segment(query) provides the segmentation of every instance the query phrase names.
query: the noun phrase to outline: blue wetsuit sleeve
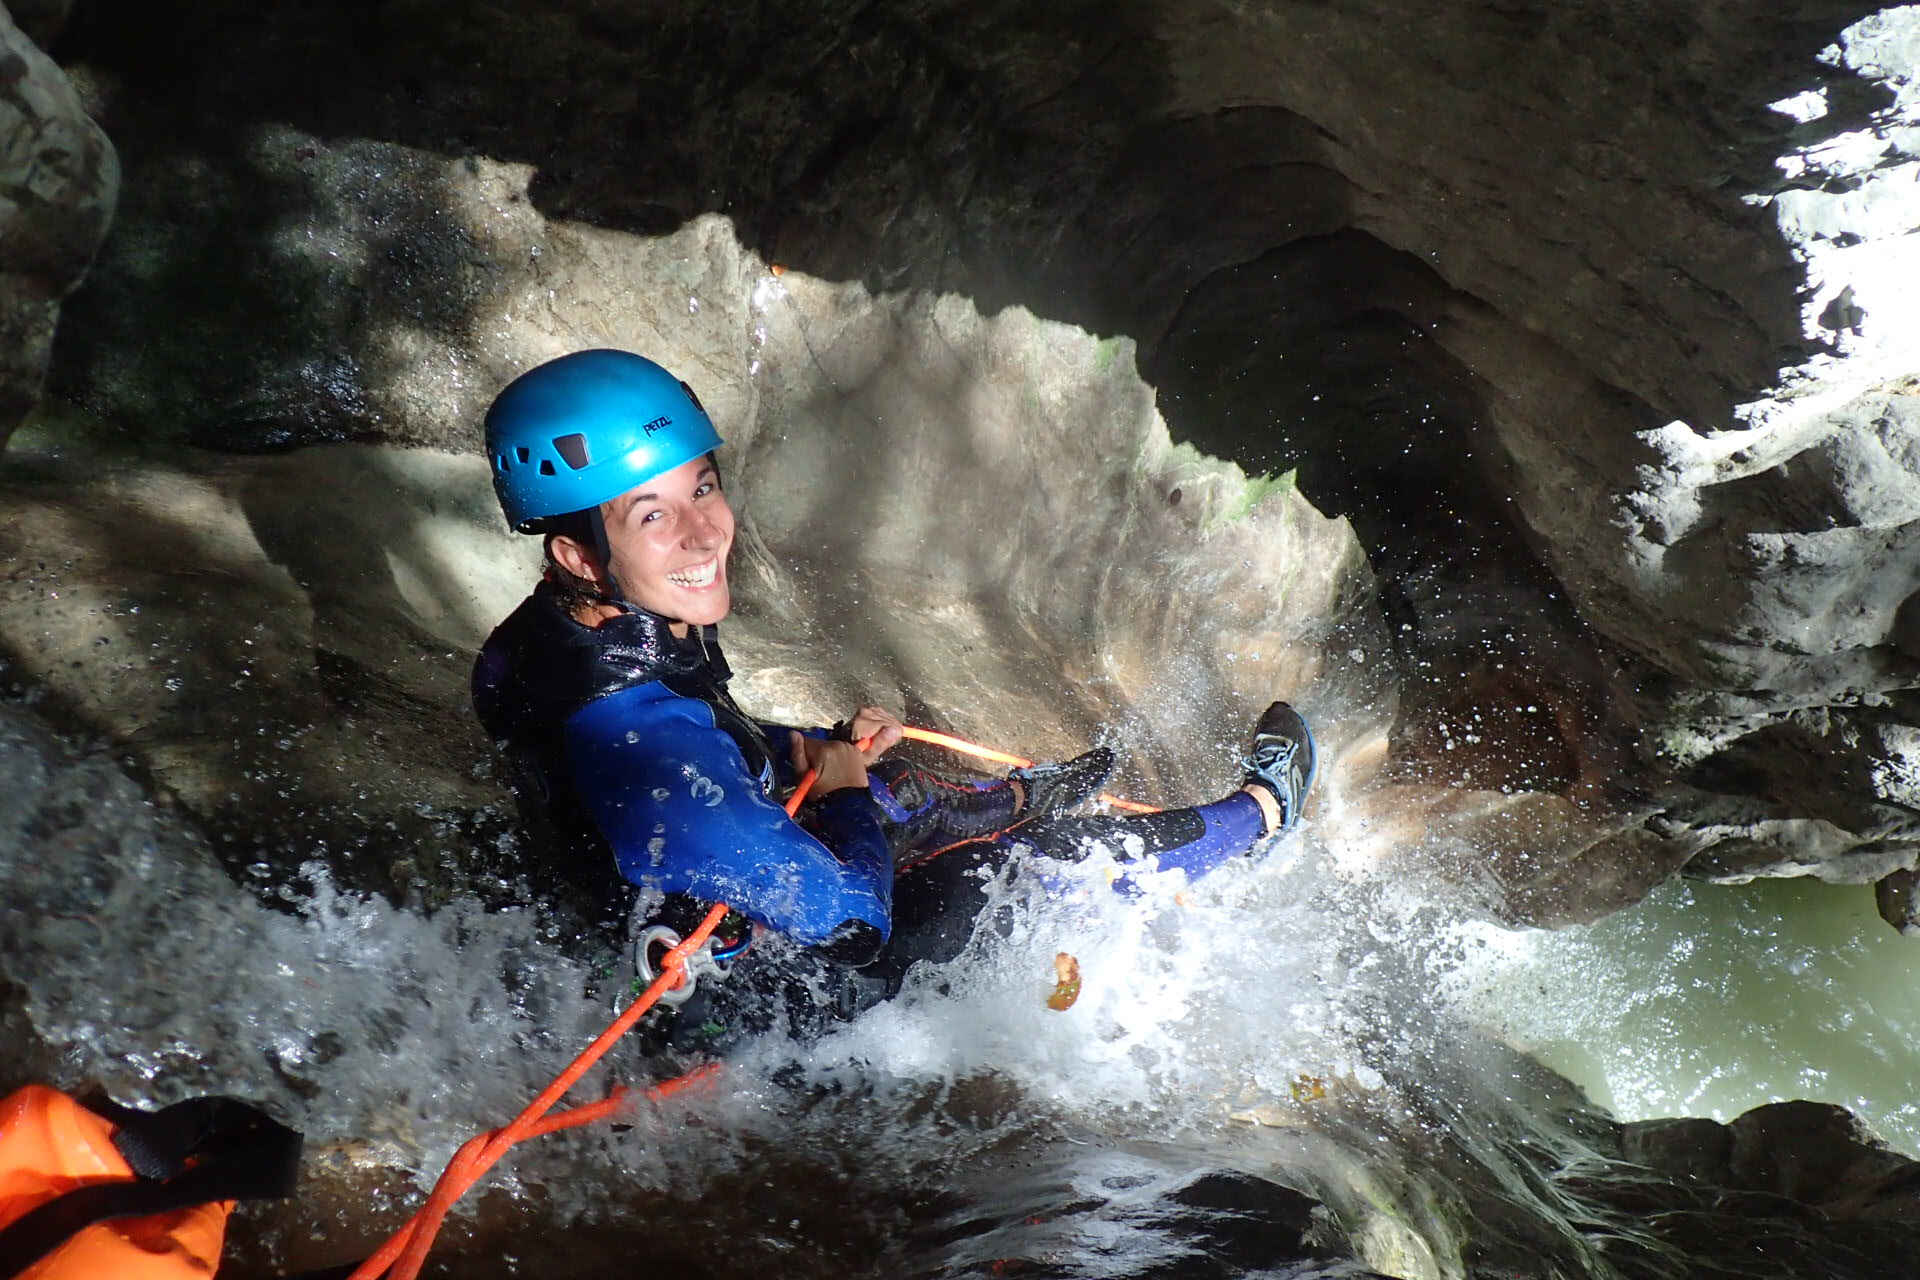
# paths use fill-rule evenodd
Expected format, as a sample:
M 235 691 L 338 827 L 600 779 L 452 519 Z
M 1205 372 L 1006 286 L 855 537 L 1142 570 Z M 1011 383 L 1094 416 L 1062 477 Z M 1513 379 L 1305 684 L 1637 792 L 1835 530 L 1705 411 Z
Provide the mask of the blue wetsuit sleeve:
M 826 845 L 802 829 L 767 795 L 728 733 L 716 726 L 710 707 L 653 683 L 602 696 L 574 713 L 565 723 L 566 754 L 576 789 L 614 852 L 622 875 L 636 885 L 729 904 L 749 918 L 807 945 L 834 944 L 835 957 L 857 963 L 869 958 L 890 932 L 892 866 L 876 806 L 866 791 L 848 789 L 828 794 L 817 808 Z

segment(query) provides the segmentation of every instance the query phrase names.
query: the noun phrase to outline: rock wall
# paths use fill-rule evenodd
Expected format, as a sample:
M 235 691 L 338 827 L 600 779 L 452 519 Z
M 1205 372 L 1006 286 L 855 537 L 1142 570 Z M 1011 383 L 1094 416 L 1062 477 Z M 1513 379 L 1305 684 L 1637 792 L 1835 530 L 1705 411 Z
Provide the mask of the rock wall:
M 496 291 L 472 328 L 495 342 L 477 358 L 401 324 L 359 329 L 340 357 L 368 367 L 383 349 L 416 352 L 362 401 L 395 434 L 441 422 L 469 435 L 486 401 L 518 363 L 597 343 L 647 350 L 694 381 L 727 436 L 722 468 L 742 524 L 734 566 L 738 606 L 725 631 L 742 704 L 775 721 L 829 724 L 866 699 L 904 709 L 911 721 L 1044 758 L 1062 758 L 1106 738 L 1128 753 L 1127 788 L 1154 801 L 1210 798 L 1236 785 L 1248 726 L 1269 699 L 1291 695 L 1318 718 L 1330 788 L 1373 770 L 1395 700 L 1367 562 L 1346 522 L 1321 516 L 1292 486 L 1250 481 L 1236 468 L 1173 446 L 1124 340 L 1103 340 L 1012 308 L 987 319 L 963 299 L 891 295 L 767 269 L 717 216 L 648 240 L 544 219 L 525 198 L 526 168 L 460 164 L 445 180 L 475 252 L 491 254 Z M 536 580 L 538 541 L 506 532 L 478 452 L 349 443 L 235 455 L 159 441 L 138 448 L 99 422 L 42 418 L 19 435 L 1 479 L 0 547 L 22 570 L 0 584 L 0 636 L 17 682 L 97 735 L 218 833 L 237 870 L 259 860 L 288 872 L 320 851 L 348 884 L 434 901 L 455 890 L 508 893 L 518 864 L 498 844 L 512 825 L 467 701 L 471 654 Z M 421 157 L 356 161 L 419 174 Z
M 431 904 L 455 893 L 524 897 L 497 783 L 463 706 L 468 654 L 529 580 L 533 548 L 498 529 L 475 450 L 479 412 L 498 385 L 539 358 L 592 342 L 638 347 L 689 373 L 728 429 L 727 472 L 747 512 L 733 644 L 743 702 L 771 716 L 826 720 L 860 697 L 1040 755 L 1108 737 L 1131 749 L 1128 788 L 1170 799 L 1230 786 L 1245 720 L 1270 695 L 1296 696 L 1323 726 L 1329 761 L 1314 828 L 1341 865 L 1450 885 L 1502 920 L 1554 924 L 1616 909 L 1671 873 L 1879 880 L 1886 915 L 1912 929 L 1920 757 L 1914 305 L 1912 14 L 1854 3 L 1370 0 L 1333 6 L 1286 0 L 613 6 L 578 0 L 522 5 L 80 4 L 21 8 L 73 81 L 1 24 L 25 168 L 7 190 L 0 424 L 36 396 L 56 312 L 108 224 L 116 147 L 127 169 L 119 222 L 58 330 L 48 403 L 13 441 L 0 474 L 0 651 L 6 692 L 76 725 L 220 837 L 230 876 L 251 884 L 320 854 L 339 883 Z M 1629 1153 L 1676 1176 L 1857 1218 L 1910 1218 L 1906 1171 L 1824 1110 L 1628 1134 Z M 1730 1222 L 1712 1192 L 1682 1203 L 1705 1251 Z
M 0 243 L 6 247 L 0 254 L 0 447 L 39 397 L 62 298 L 79 283 L 109 227 L 120 180 L 115 152 L 102 130 L 89 118 L 67 77 L 33 41 L 56 32 L 64 15 L 64 4 L 29 4 L 20 9 L 23 30 L 0 5 Z
M 539 6 L 282 7 L 82 4 L 46 29 L 129 166 L 121 228 L 68 314 L 52 376 L 61 397 L 136 437 L 247 451 L 347 440 L 471 449 L 478 407 L 508 374 L 568 344 L 619 339 L 692 360 L 726 413 L 754 417 L 756 359 L 777 383 L 799 355 L 756 354 L 755 272 L 776 262 L 813 281 L 860 282 L 875 320 L 848 340 L 928 361 L 946 294 L 1126 336 L 1176 438 L 1297 482 L 1320 509 L 1349 517 L 1379 573 L 1405 694 L 1382 787 L 1363 807 L 1398 832 L 1352 855 L 1484 883 L 1489 911 L 1534 922 L 1589 918 L 1680 867 L 1717 878 L 1806 873 L 1867 882 L 1915 865 L 1913 593 L 1910 291 L 1911 14 L 1852 3 L 1701 2 L 1651 18 L 1640 4 L 1226 3 L 812 5 L 641 11 L 551 0 Z M 923 415 L 928 399 L 908 377 L 848 415 L 831 388 L 776 401 L 810 424 L 862 441 L 884 410 Z M 752 265 L 715 267 L 672 233 L 720 214 Z M 768 564 L 820 509 L 769 504 Z M 849 443 L 843 464 L 885 480 L 884 452 Z M 904 471 L 951 464 L 930 439 Z M 995 467 L 1046 461 L 1015 448 L 991 455 Z M 802 314 L 831 327 L 831 289 Z

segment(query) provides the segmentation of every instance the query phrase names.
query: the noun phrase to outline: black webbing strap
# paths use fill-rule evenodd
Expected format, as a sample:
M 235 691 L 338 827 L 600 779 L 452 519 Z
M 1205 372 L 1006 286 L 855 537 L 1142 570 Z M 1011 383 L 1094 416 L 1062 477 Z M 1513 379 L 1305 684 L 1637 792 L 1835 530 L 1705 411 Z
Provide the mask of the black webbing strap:
M 611 568 L 611 549 L 609 536 L 599 505 L 587 509 L 587 521 L 593 544 L 593 549 L 607 584 L 607 590 L 602 597 L 605 602 L 623 607 L 627 605 L 622 589 Z
M 46 1202 L 0 1230 L 0 1277 L 11 1280 L 79 1231 L 97 1222 L 162 1213 L 213 1201 L 280 1198 L 292 1194 L 297 1182 L 302 1136 L 254 1107 L 230 1098 L 191 1099 L 151 1114 L 90 1097 L 83 1104 L 119 1126 L 113 1142 L 139 1177 L 136 1181 L 88 1185 Z

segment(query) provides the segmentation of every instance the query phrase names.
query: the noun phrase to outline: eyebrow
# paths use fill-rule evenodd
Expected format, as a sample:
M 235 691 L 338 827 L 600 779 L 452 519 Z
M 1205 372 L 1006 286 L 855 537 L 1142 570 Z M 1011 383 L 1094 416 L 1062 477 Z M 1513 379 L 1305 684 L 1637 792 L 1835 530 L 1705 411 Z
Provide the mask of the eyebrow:
M 642 502 L 659 500 L 659 494 L 651 491 L 634 495 L 628 505 L 637 505 Z M 707 463 L 696 475 L 696 481 L 718 474 L 711 463 Z

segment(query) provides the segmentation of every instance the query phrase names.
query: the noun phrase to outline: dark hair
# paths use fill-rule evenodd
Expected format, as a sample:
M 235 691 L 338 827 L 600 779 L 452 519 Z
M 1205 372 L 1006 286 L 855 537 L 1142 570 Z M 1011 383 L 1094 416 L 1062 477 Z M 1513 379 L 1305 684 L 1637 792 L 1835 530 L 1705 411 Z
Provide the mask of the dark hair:
M 553 554 L 553 538 L 561 536 L 568 537 L 592 552 L 596 546 L 592 524 L 596 511 L 582 510 L 543 518 L 539 525 L 545 559 L 542 578 L 557 591 L 560 606 L 569 613 L 585 606 L 602 602 L 606 599 L 605 593 L 592 581 L 579 576 L 566 569 Z

